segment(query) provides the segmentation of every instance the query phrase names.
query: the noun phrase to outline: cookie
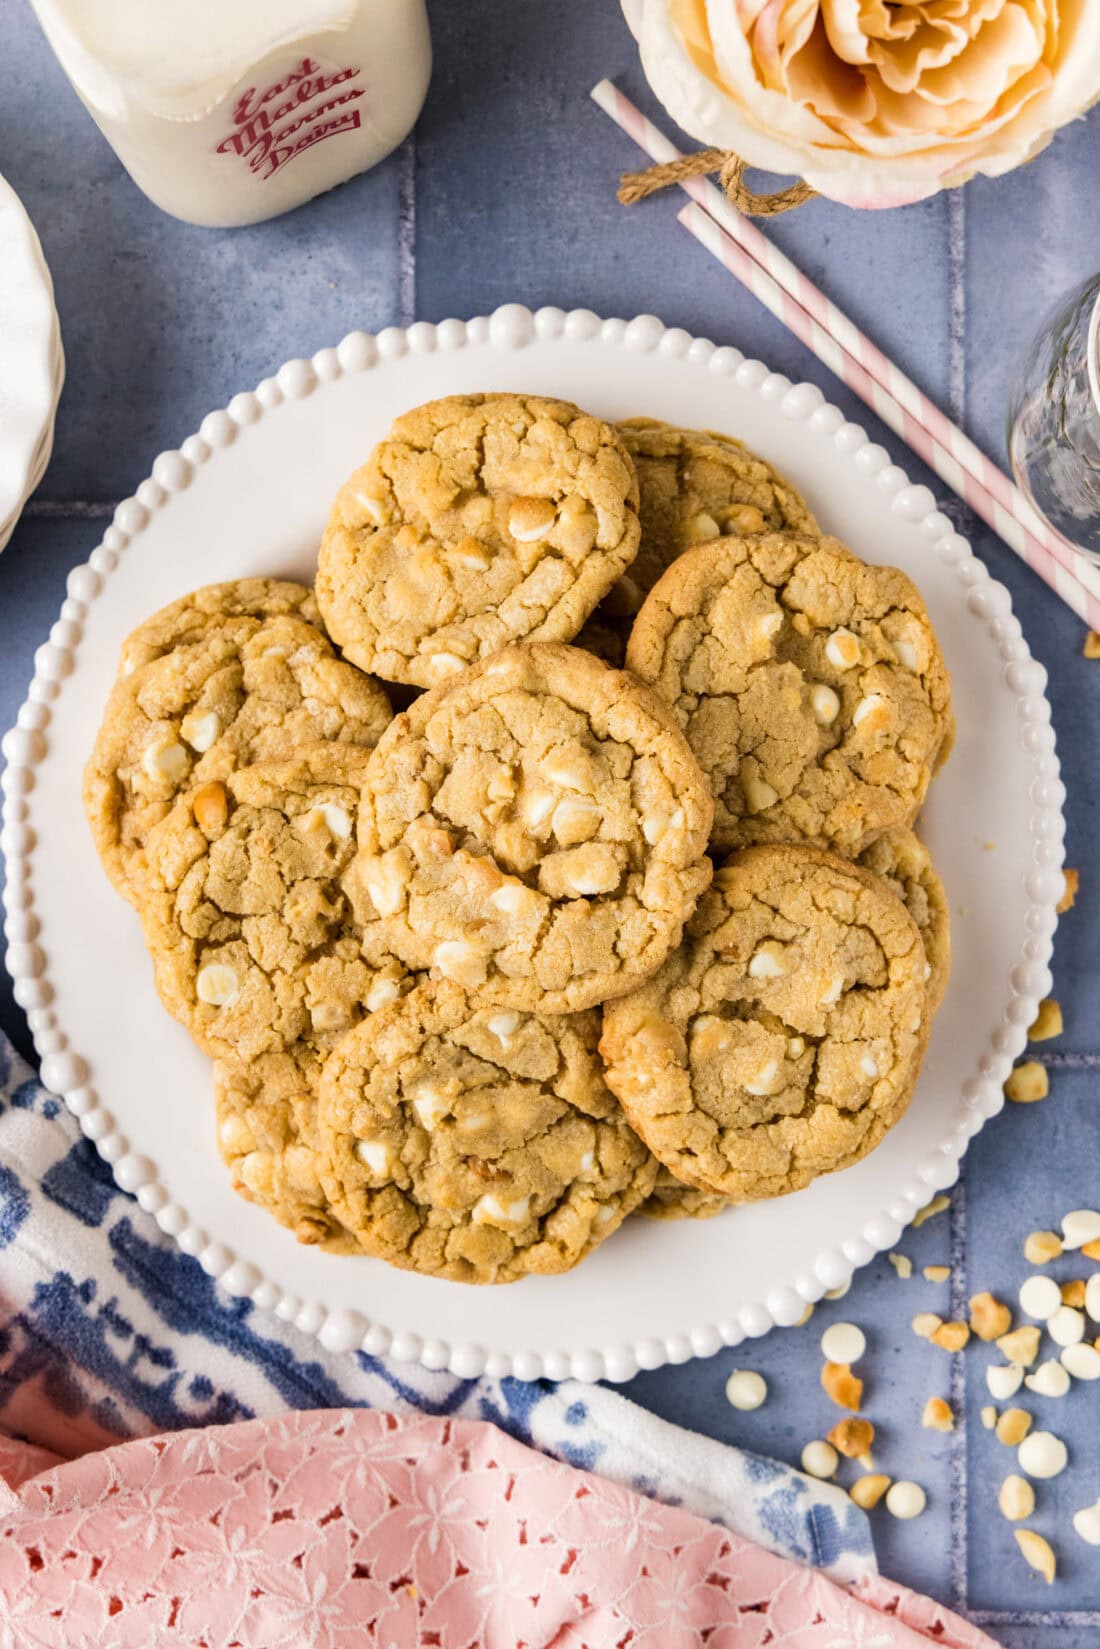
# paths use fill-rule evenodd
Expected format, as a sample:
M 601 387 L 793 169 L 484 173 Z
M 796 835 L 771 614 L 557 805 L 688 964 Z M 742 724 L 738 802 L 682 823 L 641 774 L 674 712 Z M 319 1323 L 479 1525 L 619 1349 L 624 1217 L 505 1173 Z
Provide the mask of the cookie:
M 638 551 L 637 482 L 629 456 L 614 428 L 562 401 L 512 394 L 451 396 L 406 413 L 337 495 L 322 542 L 316 592 L 329 632 L 350 660 L 388 680 L 430 687 L 515 640 L 569 641 Z
M 715 800 L 714 846 L 721 851 L 756 843 L 802 840 L 855 856 L 883 830 L 913 821 L 924 799 L 939 754 L 952 726 L 949 676 L 923 602 L 913 583 L 897 569 L 865 565 L 835 540 L 771 535 L 723 538 L 685 553 L 658 581 L 633 625 L 626 665 L 670 705 L 713 789 Z
M 915 921 L 887 885 L 868 871 L 820 850 L 792 845 L 751 848 L 732 856 L 718 872 L 687 930 L 684 944 L 652 981 L 606 1008 L 600 1048 L 608 1081 L 638 1133 L 678 1179 L 742 1202 L 795 1192 L 819 1175 L 849 1166 L 872 1150 L 904 1112 L 912 1093 L 926 1041 L 928 1018 L 924 949 Z
M 704 853 L 712 810 L 704 778 L 668 711 L 639 683 L 573 647 L 539 644 L 506 649 L 420 699 L 392 724 L 370 759 L 360 814 L 360 917 L 379 945 L 414 970 L 429 970 L 479 993 L 484 1001 L 542 1014 L 574 1012 L 626 992 L 657 969 L 674 946 L 712 872 Z
M 859 864 L 884 879 L 910 912 L 921 934 L 927 961 L 927 990 L 931 1012 L 935 1013 L 942 1001 L 950 977 L 951 959 L 950 915 L 946 893 L 926 847 L 910 828 L 899 827 L 884 833 L 859 855 Z
M 176 640 L 115 683 L 84 777 L 84 805 L 99 855 L 114 885 L 133 903 L 141 905 L 145 844 L 149 832 L 186 790 L 255 761 L 289 756 L 304 744 L 326 739 L 373 747 L 393 716 L 381 686 L 338 658 L 319 628 L 290 614 L 262 618 L 236 613 L 233 601 L 200 590 L 189 608 L 177 603 Z M 167 636 L 168 624 L 146 636 L 136 657 L 154 645 L 148 635 Z M 210 612 L 210 597 L 231 609 L 224 618 Z
M 728 1198 L 713 1195 L 679 1181 L 663 1164 L 659 1169 L 654 1189 L 638 1211 L 645 1217 L 660 1220 L 673 1220 L 685 1218 L 710 1218 L 734 1205 Z
M 710 431 L 681 428 L 647 418 L 635 418 L 616 426 L 635 464 L 640 488 L 641 547 L 635 560 L 607 603 L 609 613 L 631 616 L 639 610 L 650 590 L 674 560 L 689 548 L 722 535 L 753 534 L 778 530 L 815 536 L 819 529 L 806 503 L 783 476 L 734 438 Z
M 201 639 L 213 626 L 223 626 L 235 619 L 258 620 L 282 616 L 295 616 L 321 629 L 320 613 L 313 590 L 297 582 L 258 577 L 204 586 L 163 607 L 133 631 L 120 648 L 119 675 L 124 676 L 181 645 Z
M 381 969 L 366 963 L 343 881 L 355 853 L 354 820 L 367 753 L 352 746 L 316 745 L 287 761 L 256 764 L 196 786 L 149 832 L 143 920 L 160 999 L 206 1052 L 223 1062 L 217 1076 L 220 1147 L 239 1189 L 265 1206 L 306 1241 L 324 1240 L 328 1226 L 318 1183 L 306 1168 L 321 1060 L 342 1034 L 401 990 L 405 972 L 394 962 Z
M 404 1268 L 468 1283 L 501 1283 L 568 1270 L 608 1236 L 651 1190 L 658 1169 L 603 1082 L 597 1051 L 599 1016 L 595 1011 L 556 1019 L 484 1006 L 452 982 L 424 983 L 344 1036 L 325 1063 L 320 1099 L 321 1173 L 334 1210 L 366 1251 Z

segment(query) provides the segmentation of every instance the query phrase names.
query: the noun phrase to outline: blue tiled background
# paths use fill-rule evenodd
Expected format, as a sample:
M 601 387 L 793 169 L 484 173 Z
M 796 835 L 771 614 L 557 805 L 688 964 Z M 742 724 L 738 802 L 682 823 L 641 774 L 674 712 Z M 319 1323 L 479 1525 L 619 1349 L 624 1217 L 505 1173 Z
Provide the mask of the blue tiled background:
M 53 464 L 0 563 L 0 728 L 12 721 L 72 565 L 85 558 L 114 507 L 203 416 L 292 356 L 307 355 L 353 329 L 484 312 L 510 299 L 630 315 L 642 310 L 740 348 L 848 405 L 838 385 L 677 226 L 671 199 L 623 211 L 613 199 L 616 176 L 637 154 L 586 98 L 591 83 L 606 74 L 651 109 L 615 0 L 431 0 L 437 71 L 417 134 L 376 171 L 279 221 L 232 233 L 192 230 L 161 215 L 137 192 L 77 102 L 22 0 L 4 3 L 6 82 L 0 102 L 0 169 L 21 195 L 38 227 L 54 276 L 68 361 Z M 916 1476 L 929 1488 L 929 1512 L 916 1525 L 875 1517 L 883 1568 L 970 1613 L 1011 1649 L 1087 1649 L 1100 1635 L 1100 1556 L 1071 1533 L 1069 1513 L 1100 1495 L 1096 1387 L 1079 1388 L 1061 1404 L 1030 1398 L 1027 1405 L 1069 1441 L 1073 1468 L 1041 1491 L 1035 1525 L 1057 1545 L 1062 1573 L 1049 1590 L 1024 1567 L 994 1499 L 1012 1459 L 980 1425 L 985 1354 L 953 1361 L 911 1335 L 910 1317 L 986 1286 L 1010 1295 L 1023 1273 L 1020 1240 L 1073 1206 L 1095 1204 L 1100 1176 L 1100 871 L 1093 869 L 1100 810 L 1100 664 L 1081 659 L 1082 626 L 996 540 L 963 520 L 993 572 L 1010 586 L 1033 650 L 1047 667 L 1069 797 L 1069 861 L 1082 867 L 1082 895 L 1059 933 L 1055 972 L 1068 1029 L 1048 1050 L 1053 1095 L 1042 1107 L 1011 1107 L 974 1142 L 950 1212 L 903 1240 L 918 1272 L 903 1284 L 883 1259 L 861 1272 L 844 1302 L 819 1307 L 811 1324 L 700 1362 L 639 1377 L 628 1389 L 637 1400 L 682 1423 L 791 1458 L 833 1421 L 818 1384 L 818 1334 L 829 1320 L 857 1319 L 870 1337 L 868 1396 L 884 1470 Z M 1021 173 L 893 213 L 857 215 L 819 201 L 768 230 L 926 390 L 1003 463 L 1003 414 L 1012 364 L 1049 302 L 1100 263 L 1095 201 L 1100 109 Z M 732 1366 L 756 1366 L 770 1379 L 771 1399 L 756 1415 L 735 1415 L 723 1397 Z M 948 1438 L 918 1428 L 927 1395 L 965 1396 L 966 1423 Z M 0 985 L 0 1022 L 26 1053 L 30 1042 L 6 981 Z M 950 1286 L 921 1280 L 921 1264 L 952 1263 Z

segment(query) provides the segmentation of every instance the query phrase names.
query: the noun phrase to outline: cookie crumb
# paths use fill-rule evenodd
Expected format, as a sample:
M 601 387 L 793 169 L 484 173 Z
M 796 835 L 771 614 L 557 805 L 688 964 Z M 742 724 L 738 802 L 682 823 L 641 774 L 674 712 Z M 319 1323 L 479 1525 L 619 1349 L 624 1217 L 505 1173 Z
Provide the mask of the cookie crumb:
M 913 1263 L 909 1257 L 900 1253 L 890 1252 L 887 1257 L 900 1280 L 907 1280 L 911 1278 L 913 1271 Z
M 1039 1573 L 1048 1584 L 1052 1584 L 1056 1576 L 1056 1561 L 1054 1552 L 1049 1543 L 1041 1536 L 1032 1530 L 1022 1529 L 1014 1531 L 1016 1540 L 1028 1565 Z
M 852 1501 L 863 1510 L 871 1510 L 879 1503 L 891 1485 L 891 1478 L 884 1474 L 872 1474 L 858 1478 L 849 1491 Z
M 1064 892 L 1056 907 L 1057 913 L 1062 914 L 1073 908 L 1079 889 L 1079 874 L 1076 869 L 1068 868 L 1063 870 L 1064 884 Z
M 1030 1264 L 1036 1265 L 1045 1264 L 1054 1259 L 1060 1257 L 1063 1252 L 1062 1242 L 1056 1233 L 1048 1230 L 1031 1232 L 1026 1239 L 1023 1248 L 1024 1256 Z
M 857 1412 L 862 1402 L 863 1382 L 859 1377 L 854 1375 L 848 1365 L 826 1361 L 822 1370 L 821 1383 L 827 1395 L 836 1405 Z
M 951 1267 L 944 1265 L 928 1265 L 923 1268 L 923 1275 L 926 1280 L 936 1283 L 942 1283 L 948 1281 L 951 1275 Z
M 1035 1494 L 1032 1485 L 1025 1479 L 1016 1474 L 1011 1474 L 1003 1480 L 998 1499 L 999 1508 L 1003 1516 L 1010 1521 L 1020 1521 L 1032 1515 L 1035 1508 Z
M 947 1209 L 950 1205 L 950 1200 L 946 1195 L 938 1194 L 916 1212 L 911 1222 L 912 1229 L 917 1229 L 929 1220 Z
M 931 1397 L 926 1402 L 922 1416 L 922 1427 L 946 1433 L 954 1429 L 955 1421 L 953 1412 L 950 1406 L 942 1397 Z

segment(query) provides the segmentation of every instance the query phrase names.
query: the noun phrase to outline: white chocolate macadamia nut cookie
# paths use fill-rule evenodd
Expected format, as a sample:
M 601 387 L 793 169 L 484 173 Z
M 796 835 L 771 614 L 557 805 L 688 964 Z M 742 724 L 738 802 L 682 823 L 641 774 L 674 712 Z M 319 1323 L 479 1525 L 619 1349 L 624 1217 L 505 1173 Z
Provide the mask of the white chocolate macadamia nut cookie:
M 360 817 L 359 913 L 367 932 L 368 953 L 390 952 L 412 969 L 432 971 L 502 1005 L 545 1013 L 573 1012 L 628 991 L 658 968 L 675 945 L 712 871 L 704 852 L 713 809 L 703 776 L 667 710 L 641 684 L 575 648 L 542 644 L 507 649 L 420 699 L 393 723 L 369 761 Z
M 336 1213 L 366 1251 L 400 1266 L 469 1283 L 507 1283 L 525 1275 L 566 1271 L 614 1231 L 653 1186 L 658 1166 L 630 1127 L 604 1082 L 598 1056 L 599 1013 L 549 1018 L 479 1004 L 457 985 L 429 980 L 364 1022 L 339 1043 L 325 1064 L 320 1100 L 321 1174 Z
M 316 594 L 329 631 L 349 659 L 389 680 L 430 688 L 512 641 L 569 641 L 638 551 L 638 483 L 628 454 L 615 429 L 566 402 L 511 394 L 451 396 L 405 413 L 338 495 L 321 545 Z
M 716 796 L 713 844 L 719 851 L 754 843 L 802 840 L 855 855 L 885 829 L 914 820 L 953 728 L 949 676 L 921 597 L 909 578 L 894 568 L 865 565 L 834 540 L 769 535 L 717 539 L 680 557 L 654 587 L 634 625 L 626 665 L 669 703 Z
M 913 831 L 904 826 L 885 832 L 860 854 L 858 863 L 884 879 L 912 915 L 921 934 L 927 961 L 927 989 L 931 1013 L 935 1013 L 942 1001 L 950 977 L 951 961 L 950 911 L 946 892 L 927 849 Z
M 925 955 L 917 925 L 885 883 L 865 870 L 817 849 L 795 845 L 750 848 L 729 858 L 703 897 L 681 947 L 652 981 L 606 1007 L 600 1048 L 609 1084 L 641 1138 L 677 1178 L 742 1202 L 798 1191 L 818 1175 L 848 1166 L 870 1151 L 904 1112 L 911 1096 L 925 1046 L 929 1013 L 924 979 Z

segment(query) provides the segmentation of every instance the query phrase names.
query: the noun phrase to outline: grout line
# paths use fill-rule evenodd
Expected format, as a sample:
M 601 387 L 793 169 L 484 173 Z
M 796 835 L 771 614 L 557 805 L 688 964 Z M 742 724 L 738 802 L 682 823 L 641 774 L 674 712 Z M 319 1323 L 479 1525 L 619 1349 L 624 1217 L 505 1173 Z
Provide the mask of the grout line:
M 1054 1069 L 1087 1070 L 1100 1069 L 1100 1053 L 1070 1053 L 1042 1052 L 1031 1046 L 1028 1056 L 1042 1064 Z
M 42 519 L 99 519 L 113 516 L 118 506 L 118 501 L 51 501 L 37 498 L 29 501 L 22 512 L 24 517 Z
M 966 255 L 966 207 L 964 191 L 959 187 L 947 191 L 949 291 L 948 368 L 950 416 L 962 428 L 965 423 L 967 394 L 966 377 L 966 291 L 965 275 Z
M 956 1419 L 949 1450 L 950 1491 L 951 1575 L 955 1609 L 964 1609 L 968 1596 L 968 1439 L 965 1359 L 957 1355 L 951 1359 L 950 1385 L 951 1403 Z M 952 1191 L 949 1214 L 951 1279 L 950 1302 L 952 1320 L 965 1322 L 969 1318 L 967 1267 L 967 1197 L 964 1166 L 963 1174 Z
M 1100 1626 L 1100 1610 L 1070 1610 L 1061 1611 L 966 1610 L 965 1615 L 967 1620 L 976 1624 L 1009 1624 L 1058 1627 L 1069 1626 Z
M 416 320 L 416 182 L 417 154 L 415 127 L 401 147 L 399 158 L 398 284 L 399 325 L 407 328 Z

